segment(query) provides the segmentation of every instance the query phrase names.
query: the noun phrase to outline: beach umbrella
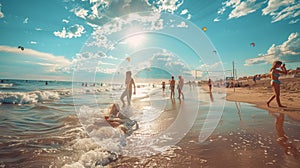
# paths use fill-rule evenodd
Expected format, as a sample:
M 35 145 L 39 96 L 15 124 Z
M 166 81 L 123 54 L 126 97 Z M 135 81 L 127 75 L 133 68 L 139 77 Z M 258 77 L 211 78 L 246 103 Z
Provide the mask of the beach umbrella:
M 205 33 L 207 31 L 207 27 L 202 27 L 202 29 Z

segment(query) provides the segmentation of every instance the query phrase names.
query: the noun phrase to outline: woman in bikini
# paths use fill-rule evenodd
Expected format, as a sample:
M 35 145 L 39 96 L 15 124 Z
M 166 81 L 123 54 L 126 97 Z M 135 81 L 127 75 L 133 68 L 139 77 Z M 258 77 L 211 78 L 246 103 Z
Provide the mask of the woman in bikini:
M 122 94 L 120 98 L 121 102 L 122 100 L 123 106 L 124 108 L 125 104 L 124 99 L 125 95 L 127 97 L 127 101 L 128 105 L 131 105 L 132 89 L 133 86 L 134 90 L 133 94 L 136 94 L 136 88 L 134 80 L 131 76 L 131 71 L 127 71 L 126 74 L 125 84 L 126 88 Z
M 287 74 L 287 71 L 284 63 L 283 65 L 281 61 L 274 61 L 271 70 L 270 68 L 271 85 L 274 93 L 269 99 L 267 102 L 267 104 L 268 108 L 270 103 L 275 97 L 278 105 L 278 107 L 285 107 L 287 106 L 283 106 L 280 101 L 280 86 L 281 82 L 279 80 L 280 73 L 285 74 Z

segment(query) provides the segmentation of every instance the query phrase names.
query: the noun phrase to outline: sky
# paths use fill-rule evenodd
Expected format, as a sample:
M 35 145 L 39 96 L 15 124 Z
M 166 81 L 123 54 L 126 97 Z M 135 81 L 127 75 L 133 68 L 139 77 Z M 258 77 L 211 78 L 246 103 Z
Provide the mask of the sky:
M 68 80 L 85 81 L 111 80 L 112 81 L 123 80 L 125 71 L 130 70 L 138 78 L 145 81 L 150 78 L 167 78 L 171 75 L 182 75 L 187 79 L 211 77 L 217 79 L 223 76 L 231 76 L 234 65 L 238 77 L 266 73 L 268 72 L 274 60 L 282 60 L 286 65 L 287 69 L 294 69 L 300 66 L 300 39 L 299 35 L 300 25 L 300 5 L 299 0 L 218 0 L 211 1 L 203 0 L 25 0 L 0 0 L 0 79 Z

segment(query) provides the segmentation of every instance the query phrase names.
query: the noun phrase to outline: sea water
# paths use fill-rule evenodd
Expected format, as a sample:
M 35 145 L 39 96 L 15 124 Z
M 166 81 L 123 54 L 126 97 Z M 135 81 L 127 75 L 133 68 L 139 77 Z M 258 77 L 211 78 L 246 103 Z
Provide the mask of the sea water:
M 223 114 L 214 131 L 204 142 L 200 143 L 198 138 L 209 114 L 209 108 L 213 101 L 207 92 L 191 90 L 188 86 L 184 87 L 184 93 L 201 94 L 197 98 L 186 95 L 185 100 L 175 100 L 175 104 L 169 99 L 169 91 L 162 92 L 160 86 L 139 85 L 137 96 L 133 96 L 133 104 L 131 108 L 126 107 L 121 109 L 131 118 L 138 121 L 140 128 L 137 132 L 130 136 L 125 135 L 121 130 L 110 127 L 103 118 L 108 112 L 112 103 L 120 103 L 119 98 L 125 87 L 120 84 L 87 83 L 62 81 L 48 81 L 47 86 L 45 81 L 21 80 L 5 80 L 4 84 L 0 85 L 0 167 L 101 167 L 114 164 L 121 165 L 128 160 L 121 159 L 132 152 L 131 147 L 138 147 L 133 152 L 140 154 L 152 152 L 163 158 L 176 158 L 176 151 L 184 151 L 188 149 L 187 161 L 182 166 L 189 163 L 198 158 L 196 164 L 202 164 L 208 167 L 220 167 L 219 162 L 214 161 L 216 156 L 223 152 L 230 154 L 226 157 L 220 158 L 222 162 L 231 167 L 247 165 L 247 161 L 241 159 L 238 163 L 234 160 L 225 160 L 234 155 L 239 158 L 251 160 L 257 156 L 256 160 L 263 160 L 263 163 L 257 162 L 257 166 L 282 165 L 293 167 L 299 163 L 297 160 L 292 160 L 281 150 L 282 146 L 276 144 L 277 134 L 273 116 L 264 111 L 247 104 L 238 104 L 234 102 L 226 102 Z M 181 141 L 176 141 L 172 135 L 165 134 L 156 140 L 147 138 L 164 131 L 163 124 L 176 122 L 176 116 L 187 116 L 178 121 L 187 125 L 185 131 L 189 131 L 188 135 L 184 133 Z M 285 132 L 290 135 L 289 142 L 296 144 L 296 149 L 299 154 L 299 121 L 285 117 L 288 127 Z M 186 104 L 181 113 L 174 116 L 167 113 L 181 108 L 185 102 Z M 128 163 L 132 165 L 148 162 L 149 157 L 143 157 L 136 163 Z M 200 154 L 195 157 L 191 158 L 190 155 Z M 196 113 L 187 113 L 196 109 Z M 282 159 L 284 157 L 284 163 L 280 163 Z M 175 142 L 171 144 L 163 142 Z M 173 161 L 175 166 L 179 164 Z M 217 95 L 214 95 L 216 102 Z M 159 164 L 163 166 L 165 162 Z M 190 107 L 188 103 L 192 103 Z
M 24 80 L 6 80 L 0 86 L 0 167 L 38 167 L 46 166 L 67 167 L 75 167 L 79 165 L 86 167 L 104 166 L 117 159 L 121 149 L 125 144 L 126 138 L 123 132 L 108 125 L 104 118 L 113 103 L 120 102 L 119 98 L 124 89 L 123 84 L 88 83 L 64 81 L 47 81 Z M 158 88 L 155 88 L 151 85 L 142 84 L 138 86 L 137 96 L 134 96 L 133 101 L 136 99 L 149 98 L 149 94 L 157 93 Z M 163 111 L 149 107 L 141 108 L 145 113 L 150 112 L 147 116 L 147 120 L 155 120 Z M 136 120 L 147 122 L 143 116 L 131 116 Z

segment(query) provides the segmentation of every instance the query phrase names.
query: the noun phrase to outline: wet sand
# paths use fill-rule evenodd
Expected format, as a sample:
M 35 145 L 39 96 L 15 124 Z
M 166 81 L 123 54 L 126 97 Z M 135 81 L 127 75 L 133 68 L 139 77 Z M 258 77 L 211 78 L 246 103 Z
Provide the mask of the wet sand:
M 134 157 L 122 156 L 116 161 L 110 164 L 111 167 L 176 167 L 180 168 L 185 167 L 253 167 L 299 167 L 300 163 L 300 121 L 295 119 L 284 113 L 277 113 L 276 110 L 270 111 L 258 108 L 251 104 L 237 102 L 227 101 L 222 117 L 218 123 L 217 127 L 211 135 L 204 142 L 200 143 L 198 139 L 205 121 L 208 115 L 210 104 L 209 100 L 200 101 L 201 106 L 192 128 L 180 141 L 167 151 L 150 156 Z M 175 104 L 170 99 L 166 105 L 166 111 L 161 115 L 159 120 L 155 121 L 158 126 L 157 130 L 164 130 L 167 126 L 175 120 L 164 120 L 164 118 L 176 118 L 180 106 L 183 101 L 186 103 L 191 100 L 187 98 L 182 101 L 175 99 Z M 199 93 L 209 97 L 209 93 L 204 90 Z
M 300 82 L 300 78 L 282 78 L 281 81 L 282 82 L 281 87 L 281 103 L 287 108 L 280 108 L 278 107 L 275 99 L 270 103 L 270 107 L 267 107 L 267 103 L 266 103 L 269 98 L 273 93 L 270 83 L 270 79 L 266 79 L 257 81 L 255 85 L 253 81 L 246 82 L 250 87 L 226 88 L 227 96 L 227 100 L 231 101 L 242 102 L 250 103 L 255 105 L 260 108 L 270 111 L 275 112 L 279 112 L 291 115 L 293 117 L 297 120 L 300 120 Z

